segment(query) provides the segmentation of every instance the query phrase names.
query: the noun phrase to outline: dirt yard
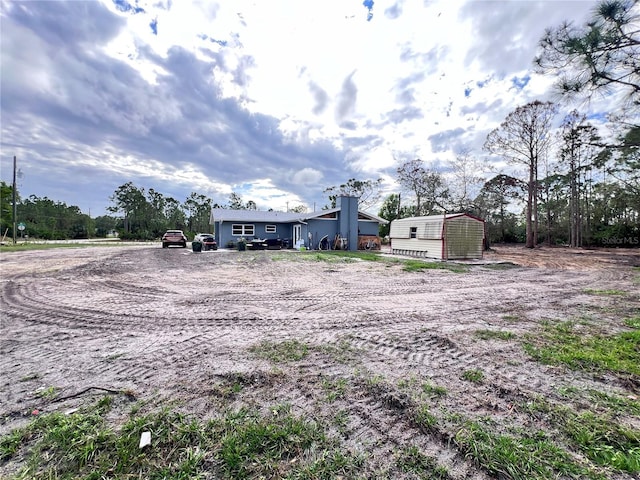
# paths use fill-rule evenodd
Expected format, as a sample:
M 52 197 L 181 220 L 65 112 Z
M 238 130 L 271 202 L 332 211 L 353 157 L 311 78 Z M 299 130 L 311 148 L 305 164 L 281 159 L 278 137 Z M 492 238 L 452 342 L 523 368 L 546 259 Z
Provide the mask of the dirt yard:
M 526 354 L 521 344 L 527 335 L 537 335 L 545 322 L 581 320 L 609 334 L 629 330 L 622 321 L 640 312 L 640 251 L 621 250 L 524 249 L 520 247 L 499 247 L 485 256 L 485 265 L 470 265 L 464 273 L 445 270 L 404 271 L 401 262 L 319 261 L 316 252 L 271 251 L 243 252 L 221 250 L 201 253 L 157 246 L 67 248 L 1 254 L 0 263 L 1 354 L 0 359 L 0 435 L 28 421 L 32 411 L 62 411 L 92 402 L 108 391 L 128 391 L 149 408 L 168 405 L 206 420 L 224 409 L 247 405 L 265 409 L 288 402 L 295 414 L 329 423 L 339 412 L 345 421 L 333 432 L 346 450 L 367 455 L 362 471 L 372 479 L 385 470 L 399 449 L 410 445 L 436 460 L 456 479 L 495 478 L 483 467 L 459 450 L 451 440 L 457 432 L 446 425 L 450 418 L 491 418 L 496 431 L 542 430 L 554 432 L 554 425 L 526 413 L 521 405 L 540 396 L 560 405 L 569 402 L 563 391 L 598 391 L 638 400 L 638 381 L 539 363 Z M 445 388 L 447 394 L 429 401 L 440 426 L 436 433 L 418 427 L 406 413 L 416 399 L 415 387 L 426 384 Z M 275 363 L 256 354 L 267 341 L 274 344 L 292 339 L 309 347 L 309 354 L 300 360 Z M 463 372 L 480 369 L 485 376 L 482 382 L 464 381 Z M 514 334 L 510 340 L 477 333 L 493 331 Z M 222 389 L 233 381 L 244 387 L 233 395 Z M 623 422 L 640 430 L 640 420 L 624 417 Z M 327 391 L 342 378 L 341 388 L 328 398 Z M 55 397 L 40 394 L 53 386 Z M 621 472 L 614 478 L 633 478 Z M 626 292 L 620 295 L 593 292 Z

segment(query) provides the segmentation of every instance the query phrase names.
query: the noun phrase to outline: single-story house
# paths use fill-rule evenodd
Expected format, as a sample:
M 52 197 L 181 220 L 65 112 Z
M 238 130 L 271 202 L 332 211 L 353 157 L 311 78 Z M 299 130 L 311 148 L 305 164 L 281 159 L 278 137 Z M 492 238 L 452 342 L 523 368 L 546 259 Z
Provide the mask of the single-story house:
M 447 214 L 397 219 L 392 221 L 390 227 L 391 251 L 396 254 L 442 259 L 471 259 L 482 258 L 484 241 L 484 220 L 465 213 L 451 213 Z
M 276 240 L 281 240 L 284 247 L 315 249 L 339 249 L 355 251 L 359 248 L 380 249 L 379 225 L 388 223 L 386 220 L 371 214 L 358 210 L 358 197 L 341 196 L 336 199 L 336 208 L 307 213 L 268 211 L 226 209 L 212 208 L 210 220 L 215 238 L 219 246 L 223 248 L 234 245 L 242 238 L 249 242 L 257 239 L 265 241 L 265 245 L 277 245 Z

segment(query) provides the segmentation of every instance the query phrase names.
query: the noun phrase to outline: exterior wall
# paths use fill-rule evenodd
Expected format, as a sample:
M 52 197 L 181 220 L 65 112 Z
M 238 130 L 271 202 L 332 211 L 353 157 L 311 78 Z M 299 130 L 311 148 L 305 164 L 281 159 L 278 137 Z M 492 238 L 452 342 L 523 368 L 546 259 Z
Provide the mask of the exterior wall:
M 467 259 L 482 258 L 483 252 L 484 227 L 483 222 L 469 217 L 458 217 L 460 218 L 448 219 L 446 223 L 446 233 L 447 259 Z
M 326 234 L 332 243 L 334 238 L 338 232 L 337 227 L 338 227 L 338 223 L 337 219 L 310 219 L 306 225 L 308 233 L 310 233 L 311 233 L 311 242 L 308 241 L 308 234 L 305 238 L 305 243 L 308 249 L 318 249 L 318 245 L 321 240 Z
M 215 238 L 220 248 L 225 248 L 230 241 L 236 243 L 242 236 L 249 241 L 254 238 L 267 239 L 291 239 L 293 234 L 293 228 L 292 224 L 265 222 L 235 221 L 226 221 L 224 222 L 215 222 Z M 254 225 L 254 235 L 233 235 L 233 224 Z M 266 225 L 276 225 L 276 233 L 266 233 Z
M 343 237 L 347 238 L 349 251 L 356 251 L 358 244 L 358 198 L 354 197 L 341 196 L 336 199 L 336 207 L 340 208 L 338 233 Z
M 379 236 L 379 226 L 378 222 L 369 220 L 358 220 L 358 231 L 359 235 L 372 235 Z
M 442 240 L 423 240 L 415 238 L 404 239 L 396 238 L 391 239 L 391 245 L 392 253 L 397 254 L 440 259 L 442 258 Z

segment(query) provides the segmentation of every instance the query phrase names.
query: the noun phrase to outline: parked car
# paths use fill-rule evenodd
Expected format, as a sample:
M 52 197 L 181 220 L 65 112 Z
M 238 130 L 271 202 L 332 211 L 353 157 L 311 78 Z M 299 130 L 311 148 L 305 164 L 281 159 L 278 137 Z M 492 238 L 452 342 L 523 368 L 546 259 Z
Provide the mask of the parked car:
M 216 240 L 212 234 L 201 233 L 194 236 L 194 241 L 198 241 L 202 243 L 202 249 L 206 251 L 207 250 L 217 250 L 218 246 Z
M 187 239 L 182 230 L 167 230 L 165 234 L 162 237 L 162 247 L 166 248 L 171 245 L 178 245 L 182 247 L 182 248 L 186 248 L 187 243 Z

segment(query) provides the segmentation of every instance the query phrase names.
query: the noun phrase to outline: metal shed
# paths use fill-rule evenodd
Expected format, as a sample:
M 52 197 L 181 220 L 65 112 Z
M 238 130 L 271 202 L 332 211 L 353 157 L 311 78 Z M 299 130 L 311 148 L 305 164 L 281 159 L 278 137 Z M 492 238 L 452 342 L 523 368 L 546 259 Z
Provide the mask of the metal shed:
M 412 256 L 442 259 L 473 259 L 482 258 L 484 239 L 484 220 L 465 213 L 450 213 L 452 214 L 404 218 L 391 221 L 390 231 L 391 247 L 392 253 Z

